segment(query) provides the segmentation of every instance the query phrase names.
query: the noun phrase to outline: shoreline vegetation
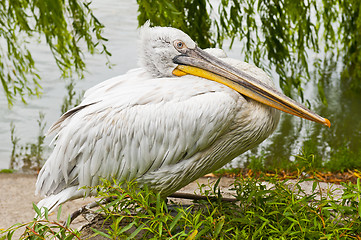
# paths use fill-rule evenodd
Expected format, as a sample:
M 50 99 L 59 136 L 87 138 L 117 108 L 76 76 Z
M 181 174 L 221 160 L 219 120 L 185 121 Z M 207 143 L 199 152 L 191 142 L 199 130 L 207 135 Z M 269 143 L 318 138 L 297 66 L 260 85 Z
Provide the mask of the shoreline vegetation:
M 303 173 L 297 178 L 286 172 L 277 173 L 278 178 L 270 173 L 260 173 L 250 170 L 237 173 L 226 172 L 211 174 L 184 188 L 182 192 L 195 193 L 208 197 L 207 201 L 187 202 L 177 202 L 182 205 L 174 207 L 171 199 L 164 203 L 157 195 L 145 189 L 140 191 L 133 182 L 125 189 L 104 180 L 104 185 L 97 187 L 101 198 L 116 197 L 114 201 L 98 209 L 98 216 L 89 223 L 80 216 L 69 226 L 64 227 L 63 224 L 69 214 L 86 204 L 82 198 L 79 202 L 71 201 L 62 206 L 61 215 L 57 213 L 49 214 L 49 218 L 32 220 L 35 212 L 32 208 L 32 202 L 36 202 L 41 198 L 33 196 L 34 192 L 28 193 L 34 186 L 37 174 L 0 174 L 3 185 L 0 189 L 4 211 L 0 227 L 0 239 L 31 239 L 36 236 L 57 239 L 85 239 L 90 236 L 95 237 L 89 239 L 108 239 L 137 237 L 137 239 L 147 239 L 152 236 L 161 239 L 204 239 L 217 238 L 221 239 L 273 237 L 289 239 L 290 237 L 316 239 L 359 239 L 361 226 L 359 199 L 361 194 L 360 171 L 348 171 L 347 176 L 358 177 L 347 182 L 340 182 L 332 180 L 338 184 L 320 182 L 321 178 L 328 177 L 319 173 L 315 173 L 313 179 Z M 221 197 L 236 197 L 239 201 L 230 203 L 220 201 Z M 81 232 L 77 230 L 79 226 L 85 226 Z M 87 203 L 96 200 L 86 198 Z M 130 209 L 125 212 L 119 209 Z M 23 211 L 24 205 L 28 209 Z M 220 175 L 224 176 L 218 181 Z M 14 238 L 10 236 L 15 232 Z M 22 179 L 21 183 L 16 181 Z

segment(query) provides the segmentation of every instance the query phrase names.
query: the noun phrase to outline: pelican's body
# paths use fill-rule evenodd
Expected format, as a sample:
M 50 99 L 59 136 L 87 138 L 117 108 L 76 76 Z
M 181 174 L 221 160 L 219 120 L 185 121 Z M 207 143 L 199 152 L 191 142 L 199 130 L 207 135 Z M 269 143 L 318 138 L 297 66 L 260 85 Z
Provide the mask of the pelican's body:
M 47 197 L 38 204 L 39 208 L 45 206 L 51 210 L 58 205 L 68 200 L 84 196 L 87 190 L 78 188 L 85 186 L 95 186 L 100 184 L 100 178 L 113 179 L 120 181 L 135 180 L 141 185 L 145 184 L 165 197 L 196 179 L 223 166 L 237 156 L 260 143 L 274 131 L 279 120 L 280 111 L 243 95 L 226 85 L 193 75 L 175 76 L 173 70 L 177 65 L 173 62 L 168 64 L 165 53 L 154 45 L 168 43 L 167 38 L 159 40 L 147 32 L 142 34 L 141 68 L 132 70 L 124 75 L 116 77 L 101 83 L 87 91 L 81 104 L 63 115 L 50 130 L 58 132 L 55 141 L 55 149 L 40 172 L 36 186 L 37 191 Z M 274 88 L 273 83 L 265 73 L 255 66 L 225 57 L 222 51 L 208 50 L 215 57 L 257 79 L 270 88 Z M 161 35 L 168 31 L 176 31 L 169 38 L 181 39 L 191 49 L 193 42 L 188 36 L 176 29 L 158 28 Z M 148 49 L 143 46 L 153 37 L 157 42 Z M 151 51 L 160 58 L 154 60 Z M 145 31 L 153 31 L 148 26 Z

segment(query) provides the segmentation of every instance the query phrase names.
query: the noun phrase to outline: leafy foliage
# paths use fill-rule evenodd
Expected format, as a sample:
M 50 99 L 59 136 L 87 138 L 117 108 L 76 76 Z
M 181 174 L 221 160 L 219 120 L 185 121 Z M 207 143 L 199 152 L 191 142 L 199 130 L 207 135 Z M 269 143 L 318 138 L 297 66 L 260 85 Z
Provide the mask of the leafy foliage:
M 137 0 L 139 7 L 138 12 L 139 10 L 138 21 L 140 26 L 144 24 L 148 20 L 150 20 L 152 26 L 171 26 L 179 29 L 189 34 L 191 38 L 198 43 L 200 47 L 204 48 L 212 46 L 215 46 L 215 42 L 212 38 L 212 35 L 210 31 L 211 21 L 208 9 L 209 5 L 209 2 L 205 0 L 191 1 L 193 0 L 185 0 L 168 1 L 164 0 L 160 1 L 154 0 Z
M 0 39 L 2 43 L 0 49 L 0 79 L 9 105 L 11 105 L 16 96 L 20 96 L 24 103 L 26 95 L 39 95 L 41 87 L 39 83 L 40 77 L 36 70 L 36 65 L 29 47 L 30 43 L 36 41 L 45 42 L 48 46 L 54 57 L 56 63 L 62 73 L 63 78 L 75 73 L 80 77 L 85 69 L 84 55 L 81 51 L 86 50 L 92 54 L 100 52 L 110 56 L 104 44 L 107 39 L 103 37 L 102 32 L 104 27 L 94 15 L 90 7 L 90 2 L 84 2 L 77 0 L 68 0 L 64 1 L 56 0 L 32 1 L 18 0 L 5 0 L 0 2 Z
M 80 239 L 80 235 L 79 231 L 71 229 L 69 226 L 69 220 L 64 224 L 60 222 L 61 208 L 59 208 L 56 221 L 50 221 L 47 208 L 42 216 L 41 211 L 34 203 L 33 207 L 38 217 L 32 221 L 28 223 L 22 224 L 16 224 L 4 231 L 0 231 L 0 239 L 13 239 L 13 234 L 14 236 L 15 231 L 19 231 L 25 228 L 23 233 L 19 239 L 28 239 L 26 240 L 35 239 L 56 239 L 63 240 Z

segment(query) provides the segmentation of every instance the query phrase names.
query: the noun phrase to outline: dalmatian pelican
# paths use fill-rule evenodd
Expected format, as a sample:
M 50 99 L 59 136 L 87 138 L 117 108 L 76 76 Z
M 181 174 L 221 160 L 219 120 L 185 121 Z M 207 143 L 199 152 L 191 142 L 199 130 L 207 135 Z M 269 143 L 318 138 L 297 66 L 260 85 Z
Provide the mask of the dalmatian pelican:
M 276 90 L 273 82 L 265 72 L 253 65 L 226 57 L 221 49 L 202 49 L 186 34 L 180 30 L 168 27 L 151 27 L 147 24 L 140 29 L 139 68 L 131 70 L 125 74 L 109 79 L 87 90 L 80 105 L 67 112 L 50 128 L 49 133 L 56 132 L 54 150 L 39 173 L 36 185 L 36 192 L 46 197 L 37 204 L 39 208 L 46 207 L 51 211 L 60 204 L 92 193 L 82 186 L 95 186 L 101 184 L 100 177 L 110 180 L 127 181 L 134 180 L 141 186 L 147 185 L 151 189 L 165 197 L 200 177 L 218 169 L 239 155 L 261 143 L 275 130 L 280 118 L 280 110 L 330 127 L 330 122 Z

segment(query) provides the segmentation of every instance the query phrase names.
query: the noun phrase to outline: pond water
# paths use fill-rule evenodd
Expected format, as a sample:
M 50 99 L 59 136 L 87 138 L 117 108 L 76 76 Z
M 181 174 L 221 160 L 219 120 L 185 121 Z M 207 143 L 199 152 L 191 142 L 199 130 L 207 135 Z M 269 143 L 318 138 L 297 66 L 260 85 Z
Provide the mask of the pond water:
M 287 158 L 299 152 L 301 147 L 305 145 L 304 141 L 312 140 L 314 147 L 327 159 L 333 151 L 341 146 L 347 149 L 353 149 L 357 152 L 361 142 L 360 137 L 361 98 L 359 94 L 346 95 L 334 88 L 326 89 L 326 93 L 329 103 L 327 107 L 317 103 L 317 100 L 311 99 L 315 95 L 314 83 L 310 80 L 310 86 L 306 87 L 305 98 L 310 99 L 313 106 L 320 106 L 312 108 L 323 116 L 329 118 L 333 127 L 329 129 L 311 122 L 303 121 L 295 117 L 283 115 L 279 128 L 273 136 L 250 154 L 259 155 L 268 152 L 274 157 L 265 159 L 271 164 L 276 164 L 280 158 Z M 38 127 L 39 111 L 45 115 L 46 131 L 60 115 L 63 100 L 67 93 L 64 80 L 60 79 L 60 74 L 46 45 L 38 45 L 34 43 L 32 47 L 35 60 L 42 79 L 43 95 L 38 99 L 29 99 L 27 105 L 17 102 L 12 109 L 8 109 L 6 100 L 1 93 L 0 98 L 0 169 L 9 168 L 12 146 L 10 138 L 10 123 L 13 122 L 15 126 L 15 134 L 20 140 L 20 145 L 29 142 L 35 142 L 38 135 Z M 132 1 L 97 0 L 92 2 L 95 14 L 106 27 L 104 36 L 109 39 L 107 46 L 112 55 L 111 62 L 114 66 L 110 69 L 105 65 L 105 56 L 87 56 L 87 72 L 83 80 L 76 81 L 76 91 L 80 92 L 104 80 L 124 73 L 128 70 L 137 66 L 137 8 L 137 4 Z M 230 52 L 226 50 L 228 56 L 239 59 L 243 59 L 240 44 L 235 44 Z M 239 159 L 228 165 L 235 167 L 243 165 Z M 51 136 L 45 140 L 46 146 L 51 142 Z M 337 78 L 338 74 L 328 74 L 332 78 Z M 277 74 L 272 73 L 272 77 L 277 80 Z M 336 69 L 329 69 L 326 71 L 331 72 Z M 224 49 L 228 49 L 226 43 Z

